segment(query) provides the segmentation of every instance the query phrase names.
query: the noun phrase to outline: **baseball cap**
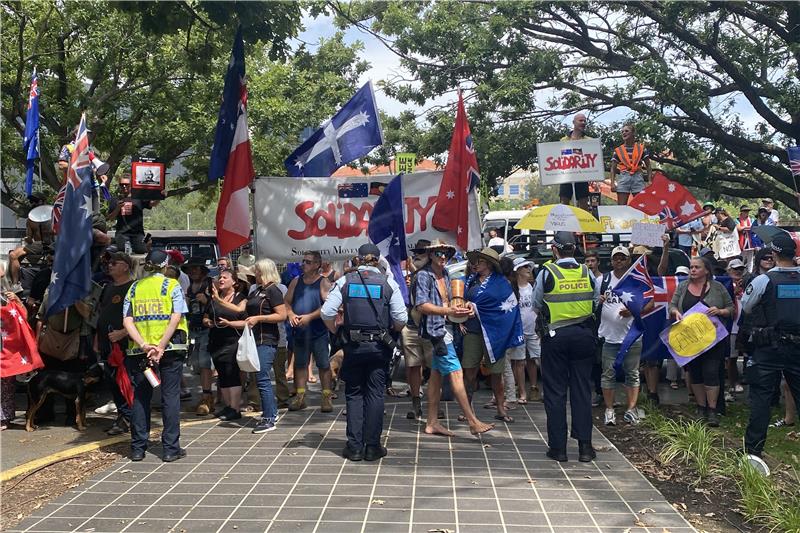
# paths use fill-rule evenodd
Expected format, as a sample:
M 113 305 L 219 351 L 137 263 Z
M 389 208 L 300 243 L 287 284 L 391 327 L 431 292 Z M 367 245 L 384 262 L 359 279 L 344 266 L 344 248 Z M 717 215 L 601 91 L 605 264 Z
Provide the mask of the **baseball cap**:
M 358 255 L 363 258 L 369 255 L 376 257 L 380 257 L 380 250 L 375 244 L 371 243 L 365 243 L 358 248 Z
M 708 255 L 712 255 L 715 253 L 714 252 L 711 248 L 705 247 L 700 250 L 698 255 L 701 257 Z
M 727 269 L 732 269 L 745 268 L 745 264 L 739 259 L 735 258 L 729 262 L 727 266 Z
M 623 246 L 617 246 L 612 250 L 611 254 L 611 258 L 612 257 L 617 254 L 622 254 L 628 257 L 631 255 L 630 251 L 627 247 Z
M 518 257 L 513 260 L 513 270 L 516 271 L 520 268 L 527 266 L 533 267 L 534 263 L 533 262 L 522 257 Z
M 774 203 L 772 199 L 767 197 L 767 198 L 762 199 L 762 203 L 767 203 L 771 204 Z
M 146 263 L 163 268 L 163 267 L 167 266 L 169 259 L 169 255 L 165 251 L 161 250 L 153 250 L 148 253 L 145 259 Z
M 712 202 L 706 201 L 708 202 L 703 203 L 702 208 L 705 210 L 706 207 L 711 207 L 712 209 L 713 210 L 715 206 L 714 205 Z
M 745 205 L 741 205 L 740 207 L 740 211 L 749 211 L 752 209 L 749 206 Z
M 774 252 L 783 257 L 793 258 L 795 255 L 796 246 L 794 241 L 787 232 L 782 231 L 775 235 L 769 245 L 769 246 Z
M 126 263 L 131 271 L 133 268 L 133 262 L 130 256 L 123 252 L 114 252 L 109 254 L 109 261 L 121 261 Z
M 178 264 L 178 265 L 182 265 L 185 261 L 183 254 L 179 250 L 175 249 L 169 249 L 171 250 L 166 250 L 166 254 L 169 256 L 170 260 Z
M 573 233 L 564 231 L 557 231 L 554 237 L 549 244 L 552 245 L 561 250 L 567 250 L 574 249 L 576 244 L 575 238 Z
M 675 271 L 676 276 L 677 275 L 689 275 L 689 268 L 686 266 L 678 266 Z
M 638 245 L 634 247 L 633 252 L 634 255 L 648 255 L 653 253 L 653 250 L 647 246 L 643 245 Z M 613 253 L 612 256 L 613 258 Z
M 763 207 L 759 207 L 757 213 L 759 214 L 763 212 L 764 213 L 769 213 L 769 210 L 766 208 L 762 206 Z

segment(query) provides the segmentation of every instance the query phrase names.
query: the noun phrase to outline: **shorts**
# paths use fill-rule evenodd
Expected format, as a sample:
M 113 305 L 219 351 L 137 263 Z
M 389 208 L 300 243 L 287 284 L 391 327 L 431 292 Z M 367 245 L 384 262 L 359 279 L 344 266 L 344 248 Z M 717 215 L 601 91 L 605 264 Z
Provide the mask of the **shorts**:
M 632 174 L 627 172 L 621 172 L 616 179 L 616 186 L 617 192 L 624 193 L 637 194 L 644 189 L 644 179 L 640 171 Z
M 218 359 L 215 363 L 218 379 L 218 386 L 221 388 L 227 388 L 241 386 L 240 370 L 235 360 L 228 360 L 227 358 L 223 360 Z
M 577 200 L 589 198 L 589 186 L 588 182 L 577 182 L 575 183 L 564 183 L 559 185 L 559 196 L 565 198 L 572 198 L 573 194 L 573 185 L 574 187 L 574 195 Z
M 505 367 L 505 363 L 502 358 L 498 359 L 493 363 L 490 362 L 483 335 L 468 332 L 464 337 L 463 342 L 463 352 L 462 367 L 468 369 L 479 368 L 482 362 L 489 370 L 491 374 L 502 374 Z
M 537 336 L 525 334 L 523 345 L 511 348 L 507 352 L 507 354 L 512 361 L 531 359 L 540 359 L 541 355 L 541 343 Z
M 606 389 L 614 389 L 616 386 L 616 371 L 614 367 L 614 363 L 620 348 L 621 344 L 605 342 L 602 349 L 602 362 L 601 388 Z M 634 343 L 623 359 L 622 366 L 625 378 L 625 386 L 631 388 L 638 387 L 640 384 L 639 370 L 642 348 L 641 340 Z
M 732 359 L 737 359 L 739 354 L 739 348 L 736 346 L 738 333 L 734 334 L 730 334 L 730 352 L 728 357 Z
M 441 355 L 434 353 L 432 359 L 431 369 L 439 372 L 442 376 L 446 376 L 454 372 L 461 371 L 462 367 L 455 350 L 452 334 L 448 332 L 439 342 L 443 343 L 446 349 L 446 353 Z M 434 341 L 430 341 L 432 345 Z
M 433 351 L 433 346 L 429 340 L 419 337 L 418 330 L 414 327 L 405 326 L 401 333 L 401 340 L 406 367 L 419 367 L 424 366 L 430 368 L 432 367 Z
M 205 328 L 194 330 L 190 330 L 190 342 L 192 346 L 192 359 L 197 361 L 197 364 L 200 369 L 213 369 L 214 367 L 212 359 L 208 349 L 209 330 Z
M 298 368 L 302 369 L 308 366 L 312 352 L 318 369 L 323 370 L 330 368 L 329 358 L 330 354 L 329 335 L 325 334 L 314 338 L 310 338 L 303 336 L 294 336 L 294 368 Z

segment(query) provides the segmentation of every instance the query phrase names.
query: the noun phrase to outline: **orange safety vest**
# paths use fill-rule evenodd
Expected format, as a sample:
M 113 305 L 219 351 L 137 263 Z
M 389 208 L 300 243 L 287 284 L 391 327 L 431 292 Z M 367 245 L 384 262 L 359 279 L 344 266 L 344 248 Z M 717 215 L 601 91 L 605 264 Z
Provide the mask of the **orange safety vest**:
M 628 172 L 633 174 L 639 171 L 641 160 L 645 150 L 643 143 L 634 143 L 632 154 L 628 153 L 625 143 L 615 148 L 615 153 L 618 161 L 617 166 L 618 170 L 622 172 Z

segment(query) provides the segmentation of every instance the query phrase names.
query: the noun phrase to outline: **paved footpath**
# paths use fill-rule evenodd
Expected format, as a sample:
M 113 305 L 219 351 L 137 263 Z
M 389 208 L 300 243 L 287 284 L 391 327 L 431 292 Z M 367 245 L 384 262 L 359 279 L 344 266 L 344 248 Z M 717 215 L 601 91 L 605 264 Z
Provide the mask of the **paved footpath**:
M 571 439 L 570 462 L 560 464 L 545 458 L 545 417 L 542 403 L 532 403 L 514 410 L 515 423 L 499 424 L 495 430 L 479 439 L 470 436 L 466 424 L 455 422 L 458 408 L 452 403 L 447 404 L 447 420 L 457 436 L 449 439 L 424 435 L 424 425 L 405 419 L 409 400 L 387 401 L 384 436 L 390 454 L 378 462 L 347 462 L 339 456 L 345 443 L 345 419 L 340 404 L 332 414 L 322 414 L 316 408 L 284 415 L 274 432 L 252 435 L 253 418 L 235 422 L 211 422 L 182 429 L 182 442 L 189 456 L 171 464 L 160 461 L 160 444 L 153 444 L 145 460 L 135 464 L 124 458 L 99 475 L 41 508 L 10 531 L 98 532 L 318 532 L 323 533 L 398 532 L 624 532 L 681 533 L 695 531 L 662 496 L 596 429 L 593 441 L 601 450 L 595 463 L 578 463 L 576 446 Z M 480 410 L 484 420 L 494 411 Z

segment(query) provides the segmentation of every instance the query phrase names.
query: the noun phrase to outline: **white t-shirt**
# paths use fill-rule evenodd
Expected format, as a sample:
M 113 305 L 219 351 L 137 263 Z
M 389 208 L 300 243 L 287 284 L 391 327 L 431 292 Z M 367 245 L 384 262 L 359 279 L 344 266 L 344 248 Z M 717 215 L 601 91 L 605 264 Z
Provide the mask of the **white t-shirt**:
M 181 287 L 185 296 L 186 295 L 191 284 L 191 280 L 187 274 L 181 270 L 179 270 L 179 276 L 178 280 Z
M 533 288 L 532 284 L 527 284 L 527 285 L 519 287 L 519 306 L 523 328 L 524 335 L 538 339 L 538 336 L 535 331 L 535 325 L 537 316 L 532 304 Z
M 611 289 L 617 285 L 620 281 L 612 271 L 609 286 L 604 293 L 606 299 L 602 307 L 600 324 L 598 330 L 598 336 L 605 339 L 605 342 L 616 344 L 622 343 L 629 330 L 633 320 L 633 316 L 625 317 L 620 316 L 620 311 L 626 309 L 619 296 L 613 293 Z

